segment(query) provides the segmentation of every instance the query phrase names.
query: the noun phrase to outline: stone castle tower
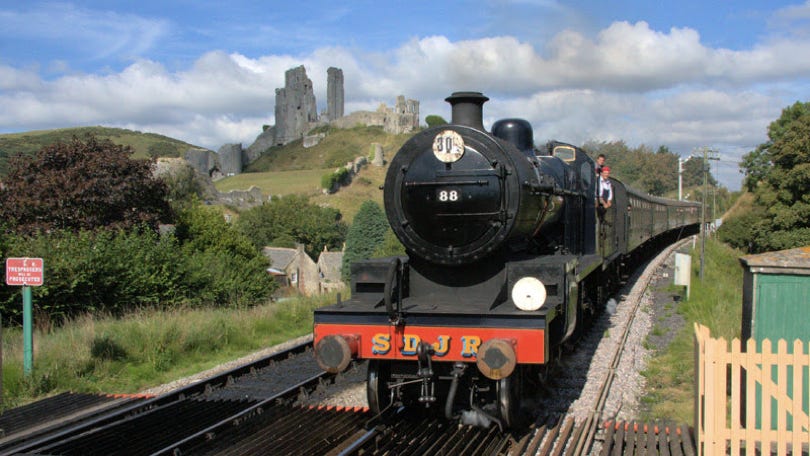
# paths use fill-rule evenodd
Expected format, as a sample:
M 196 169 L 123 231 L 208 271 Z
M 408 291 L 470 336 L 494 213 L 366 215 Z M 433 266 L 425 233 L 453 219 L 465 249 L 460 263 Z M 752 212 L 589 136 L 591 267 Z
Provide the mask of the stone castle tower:
M 316 103 L 312 81 L 307 77 L 304 65 L 285 71 L 285 87 L 276 89 L 275 118 L 275 135 L 274 144 L 283 145 L 301 138 L 309 128 L 309 124 L 318 121 Z
M 327 69 L 327 104 L 326 121 L 331 121 L 343 117 L 344 113 L 344 78 L 342 69 L 331 67 Z

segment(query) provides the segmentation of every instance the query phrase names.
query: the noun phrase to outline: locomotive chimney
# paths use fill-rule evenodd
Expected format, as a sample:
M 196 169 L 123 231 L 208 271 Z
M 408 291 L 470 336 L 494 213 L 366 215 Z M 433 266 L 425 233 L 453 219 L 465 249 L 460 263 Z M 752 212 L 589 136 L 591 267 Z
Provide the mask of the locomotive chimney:
M 483 121 L 483 112 L 482 105 L 490 99 L 479 92 L 455 92 L 444 100 L 452 105 L 452 119 L 450 123 L 468 126 L 480 130 L 484 130 Z

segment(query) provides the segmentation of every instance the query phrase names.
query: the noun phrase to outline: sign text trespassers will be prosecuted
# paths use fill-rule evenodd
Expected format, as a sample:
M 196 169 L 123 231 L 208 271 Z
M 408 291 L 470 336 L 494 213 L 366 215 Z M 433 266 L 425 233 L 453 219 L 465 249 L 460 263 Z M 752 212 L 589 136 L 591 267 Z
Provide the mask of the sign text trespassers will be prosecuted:
M 44 270 L 42 258 L 6 258 L 6 284 L 13 286 L 41 286 L 43 283 Z

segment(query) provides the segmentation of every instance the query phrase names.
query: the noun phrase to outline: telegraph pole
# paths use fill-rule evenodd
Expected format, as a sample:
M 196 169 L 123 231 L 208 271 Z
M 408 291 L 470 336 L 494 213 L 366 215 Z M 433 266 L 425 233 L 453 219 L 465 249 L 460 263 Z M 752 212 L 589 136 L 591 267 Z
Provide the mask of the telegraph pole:
M 707 189 L 709 165 L 709 160 L 719 160 L 718 153 L 717 151 L 708 147 L 701 147 L 703 158 L 703 191 L 702 200 L 701 223 L 701 232 L 702 236 L 699 278 L 703 281 L 704 274 L 706 231 L 706 225 L 705 221 L 706 215 L 706 206 L 708 189 Z

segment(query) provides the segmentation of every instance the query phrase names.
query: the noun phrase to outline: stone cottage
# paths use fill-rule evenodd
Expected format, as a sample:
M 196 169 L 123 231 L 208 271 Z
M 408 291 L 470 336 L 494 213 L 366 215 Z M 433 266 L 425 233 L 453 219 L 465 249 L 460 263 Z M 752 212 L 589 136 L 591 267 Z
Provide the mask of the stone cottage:
M 320 280 L 320 293 L 326 293 L 339 290 L 345 287 L 344 283 L 341 279 L 341 273 L 343 252 L 331 252 L 324 250 L 319 256 L 317 264 Z
M 316 294 L 328 292 L 342 288 L 344 284 L 341 280 L 341 268 L 343 252 L 321 252 L 317 263 L 311 259 L 304 249 L 304 244 L 297 244 L 296 248 L 265 247 L 262 252 L 271 262 L 271 267 L 267 270 L 276 280 L 282 288 L 293 289 L 306 296 L 311 296 Z
M 303 295 L 310 296 L 318 293 L 320 288 L 320 282 L 317 264 L 305 253 L 304 244 L 299 244 L 294 248 L 264 247 L 263 254 L 271 260 L 271 266 L 268 272 L 273 275 L 282 287 L 288 287 L 296 290 Z

